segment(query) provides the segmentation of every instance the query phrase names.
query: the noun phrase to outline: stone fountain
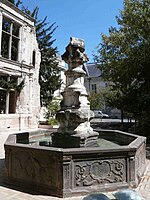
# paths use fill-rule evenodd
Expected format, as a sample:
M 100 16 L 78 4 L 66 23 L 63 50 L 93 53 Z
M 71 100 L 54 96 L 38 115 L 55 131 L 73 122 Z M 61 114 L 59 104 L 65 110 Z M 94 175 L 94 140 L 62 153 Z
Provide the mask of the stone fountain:
M 105 192 L 127 187 L 136 187 L 138 184 L 145 170 L 146 151 L 145 153 L 146 140 L 145 137 L 135 135 L 115 130 L 93 130 L 90 125 L 90 118 L 94 115 L 90 110 L 90 105 L 87 99 L 87 93 L 84 84 L 84 76 L 85 72 L 82 68 L 84 64 L 88 59 L 85 53 L 84 41 L 76 38 L 71 38 L 65 52 L 62 57 L 68 65 L 68 69 L 66 72 L 66 87 L 63 93 L 62 92 L 63 99 L 61 103 L 61 109 L 58 111 L 57 116 L 60 126 L 57 131 L 53 133 L 43 130 L 13 134 L 9 136 L 5 143 L 6 173 L 5 182 L 14 186 L 25 188 L 27 190 L 36 193 L 48 194 L 53 196 L 64 197 L 80 195 L 84 195 L 92 192 Z

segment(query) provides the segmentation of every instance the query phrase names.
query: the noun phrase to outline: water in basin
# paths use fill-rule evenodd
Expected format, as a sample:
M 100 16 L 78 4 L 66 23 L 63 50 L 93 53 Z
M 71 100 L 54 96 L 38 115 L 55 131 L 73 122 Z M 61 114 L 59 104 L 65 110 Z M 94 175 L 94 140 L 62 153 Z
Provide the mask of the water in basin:
M 52 137 L 49 135 L 43 135 L 41 136 L 37 136 L 29 138 L 29 144 L 32 145 L 47 146 L 52 146 Z M 113 147 L 122 146 L 114 142 L 107 139 L 102 138 L 98 138 L 97 143 L 99 147 L 104 148 L 108 148 L 109 146 L 109 148 Z

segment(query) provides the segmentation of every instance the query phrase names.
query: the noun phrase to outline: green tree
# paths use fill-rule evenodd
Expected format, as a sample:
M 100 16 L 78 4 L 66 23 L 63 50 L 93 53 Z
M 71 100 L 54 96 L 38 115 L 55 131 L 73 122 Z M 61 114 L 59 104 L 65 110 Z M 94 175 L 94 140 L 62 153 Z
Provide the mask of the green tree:
M 103 96 L 98 92 L 99 93 L 91 92 L 90 93 L 88 98 L 90 102 L 90 109 L 93 110 L 102 110 L 103 108 L 103 102 L 101 97 Z
M 60 69 L 58 65 L 57 56 L 57 47 L 53 47 L 55 40 L 56 39 L 52 39 L 54 31 L 56 30 L 57 26 L 56 27 L 54 23 L 50 25 L 47 21 L 47 17 L 46 17 L 42 20 L 38 19 L 39 8 L 37 7 L 31 12 L 28 7 L 24 7 L 21 0 L 18 0 L 16 3 L 15 0 L 8 0 L 12 3 L 18 7 L 24 12 L 28 14 L 35 19 L 35 23 L 36 33 L 38 43 L 41 54 L 41 60 L 39 76 L 40 90 L 40 95 L 41 105 L 44 106 L 48 107 L 49 104 L 52 100 L 54 91 L 60 88 L 61 84 L 60 75 Z
M 37 41 L 38 39 L 39 48 L 41 52 L 41 61 L 39 77 L 39 81 L 41 89 L 40 92 L 41 101 L 41 105 L 48 107 L 49 104 L 52 100 L 54 91 L 61 87 L 60 73 L 60 69 L 58 65 L 57 56 L 57 48 L 52 47 L 52 46 L 56 39 L 52 39 L 53 34 L 56 29 L 55 23 L 49 26 L 48 27 L 49 23 L 46 22 L 47 18 L 46 16 L 43 20 L 38 20 L 38 15 L 39 9 L 37 6 L 32 13 L 31 16 L 35 18 L 36 22 L 35 27 L 36 27 Z
M 21 0 L 16 0 L 18 1 L 12 0 L 7 0 L 16 6 L 18 7 L 22 4 Z
M 97 55 L 95 57 L 96 60 L 101 63 L 101 68 L 103 75 L 104 79 L 113 83 L 112 88 L 115 92 L 115 104 L 118 108 L 128 112 L 133 113 L 136 118 L 144 120 L 143 116 L 150 116 L 150 66 L 150 4 L 150 0 L 124 0 L 124 7 L 122 11 L 120 11 L 120 16 L 116 17 L 118 24 L 119 28 L 110 27 L 109 31 L 109 35 L 102 34 L 102 42 L 99 46 Z
M 106 110 L 104 111 L 108 110 L 109 105 L 109 101 L 110 91 L 109 87 L 105 88 L 100 88 L 98 92 L 95 92 L 97 93 L 91 91 L 88 98 L 90 102 L 90 106 L 91 110 Z
M 15 5 L 15 0 L 7 0 L 10 2 Z

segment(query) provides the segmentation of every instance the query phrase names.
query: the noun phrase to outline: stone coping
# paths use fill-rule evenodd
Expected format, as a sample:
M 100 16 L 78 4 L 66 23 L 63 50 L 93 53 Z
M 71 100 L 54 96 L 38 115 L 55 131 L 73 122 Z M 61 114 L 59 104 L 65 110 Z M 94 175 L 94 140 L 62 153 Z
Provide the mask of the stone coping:
M 116 153 L 122 151 L 125 153 L 129 154 L 133 153 L 134 156 L 136 149 L 140 147 L 143 142 L 146 142 L 146 138 L 145 137 L 119 131 L 113 130 L 99 130 L 99 134 L 101 132 L 103 132 L 107 134 L 108 132 L 111 133 L 123 134 L 125 136 L 130 137 L 134 140 L 128 145 L 125 145 L 113 148 L 114 147 L 105 147 L 107 148 L 96 147 L 70 148 L 59 148 L 55 147 L 37 146 L 39 145 L 32 146 L 28 144 L 24 144 L 20 143 L 17 142 L 17 136 L 23 134 L 24 134 L 24 132 L 22 133 L 10 134 L 6 141 L 4 145 L 8 145 L 13 147 L 15 144 L 15 147 L 21 148 L 22 147 L 34 149 L 41 149 L 45 150 L 56 151 L 61 152 L 66 154 L 75 153 L 78 151 L 79 154 L 87 153 L 99 153 L 99 155 L 104 154 L 111 151 L 111 153 Z M 30 138 L 30 133 L 32 136 L 38 132 L 39 131 L 32 131 L 30 132 L 25 132 Z M 49 130 L 40 130 L 40 132 L 43 132 L 43 134 L 49 132 Z M 92 152 L 91 151 L 92 149 Z

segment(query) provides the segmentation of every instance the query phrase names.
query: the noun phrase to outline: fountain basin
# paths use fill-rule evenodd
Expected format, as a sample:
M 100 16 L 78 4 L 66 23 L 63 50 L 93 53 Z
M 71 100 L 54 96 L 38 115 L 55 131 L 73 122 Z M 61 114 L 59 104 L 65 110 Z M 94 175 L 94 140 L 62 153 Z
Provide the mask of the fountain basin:
M 75 148 L 59 148 L 51 146 L 51 133 L 47 131 L 43 131 L 27 132 L 9 135 L 9 136 L 5 143 L 6 176 L 5 181 L 6 183 L 28 189 L 37 193 L 46 194 L 59 197 L 65 197 L 83 195 L 93 192 L 105 192 L 127 187 L 136 187 L 145 170 L 146 153 L 145 149 L 146 145 L 146 138 L 144 137 L 131 134 L 119 131 L 111 130 L 95 130 L 99 133 L 99 137 L 98 141 L 99 147 Z

